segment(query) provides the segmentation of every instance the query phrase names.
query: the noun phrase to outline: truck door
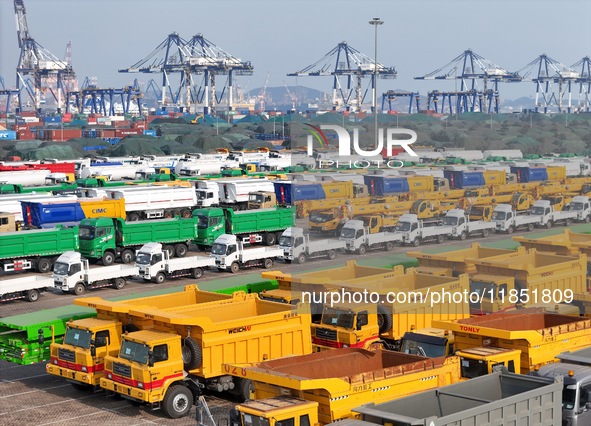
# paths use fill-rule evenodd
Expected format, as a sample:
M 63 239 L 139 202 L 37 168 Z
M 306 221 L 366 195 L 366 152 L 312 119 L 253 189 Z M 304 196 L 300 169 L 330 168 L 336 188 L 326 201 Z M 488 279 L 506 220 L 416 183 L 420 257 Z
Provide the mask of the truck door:
M 578 392 L 576 416 L 579 425 L 591 424 L 591 382 L 587 382 L 581 384 Z
M 372 217 L 370 223 L 370 232 L 375 232 L 376 229 L 378 225 L 378 219 L 376 217 Z

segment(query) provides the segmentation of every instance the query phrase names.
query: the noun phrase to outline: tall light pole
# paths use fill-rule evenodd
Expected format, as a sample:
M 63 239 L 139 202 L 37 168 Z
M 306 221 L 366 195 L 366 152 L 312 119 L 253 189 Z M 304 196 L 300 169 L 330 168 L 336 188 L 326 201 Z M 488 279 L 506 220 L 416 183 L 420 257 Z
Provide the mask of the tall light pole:
M 373 99 L 374 126 L 375 142 L 374 140 L 376 149 L 379 141 L 378 134 L 378 126 L 377 103 L 377 78 L 378 74 L 377 69 L 377 53 L 378 49 L 377 44 L 377 32 L 378 26 L 384 23 L 380 18 L 374 18 L 368 23 L 375 27 L 375 39 L 374 46 L 375 44 L 374 61 Z

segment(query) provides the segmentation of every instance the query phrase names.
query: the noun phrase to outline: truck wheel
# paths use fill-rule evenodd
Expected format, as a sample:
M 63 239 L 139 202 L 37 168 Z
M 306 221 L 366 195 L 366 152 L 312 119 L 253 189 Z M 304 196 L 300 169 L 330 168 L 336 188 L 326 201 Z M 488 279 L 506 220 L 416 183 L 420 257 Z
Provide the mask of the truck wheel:
M 125 287 L 126 283 L 126 281 L 123 277 L 119 277 L 118 279 L 117 277 L 113 283 L 113 288 L 119 290 Z
M 416 247 L 420 245 L 420 239 L 417 237 L 412 241 L 412 245 Z
M 366 245 L 362 244 L 359 248 L 358 250 L 358 254 L 362 255 L 366 254 L 367 250 L 367 249 Z
M 181 217 L 184 218 L 190 218 L 192 217 L 192 213 L 190 209 L 185 209 L 181 210 Z
M 251 380 L 242 378 L 238 378 L 238 384 L 237 389 L 238 387 L 238 393 L 239 397 L 242 401 L 242 402 L 250 400 L 250 395 L 254 392 L 254 388 Z
M 184 258 L 188 251 L 188 247 L 184 244 L 180 243 L 180 244 L 175 245 L 174 249 L 175 251 L 176 257 L 182 258 L 183 256 Z
M 136 213 L 130 213 L 127 217 L 127 221 L 132 222 L 139 221 L 140 219 L 140 215 Z
M 385 251 L 387 251 L 388 252 L 393 250 L 394 248 L 394 243 L 390 241 L 387 241 L 385 245 Z
M 587 223 L 591 222 L 591 215 L 589 215 L 584 218 L 584 222 Z
M 168 252 L 169 259 L 170 258 L 172 258 L 174 256 L 175 252 L 174 247 L 169 245 L 163 245 L 163 246 L 162 250 Z
M 263 265 L 265 269 L 271 269 L 273 266 L 273 260 L 270 258 L 268 258 L 264 260 L 264 264 Z
M 336 250 L 332 249 L 328 251 L 327 255 L 327 259 L 332 260 L 334 260 L 337 256 Z
M 182 346 L 182 352 L 181 354 L 184 366 L 184 371 L 189 371 L 197 368 L 201 366 L 202 360 L 202 352 L 201 348 L 199 344 L 193 337 L 188 337 L 183 339 Z
M 548 229 L 552 228 L 553 224 L 551 220 L 549 220 L 546 224 L 546 228 Z
M 482 236 L 483 238 L 487 238 L 489 235 L 489 231 L 488 229 L 484 229 L 482 232 Z
M 104 266 L 109 266 L 113 264 L 115 260 L 115 257 L 113 253 L 109 251 L 107 252 L 105 252 L 102 257 L 102 262 Z
M 80 283 L 78 283 L 74 286 L 73 291 L 73 293 L 78 296 L 84 293 L 85 292 L 85 288 L 84 284 Z
M 306 259 L 306 257 L 304 253 L 301 253 L 296 259 L 298 264 L 302 264 L 305 263 Z
M 181 217 L 181 210 L 179 209 L 175 209 L 173 212 L 173 216 L 176 217 Z
M 514 230 L 514 227 L 511 225 L 510 225 L 507 230 L 508 235 L 509 234 L 512 234 Z
M 174 218 L 174 212 L 172 210 L 168 210 L 164 212 L 164 218 L 169 219 Z
M 166 415 L 173 419 L 180 418 L 186 416 L 192 407 L 193 395 L 191 391 L 188 387 L 181 385 L 171 385 L 163 398 L 163 409 Z
M 264 236 L 264 241 L 266 245 L 270 246 L 275 245 L 276 241 L 276 239 L 275 234 L 271 233 L 266 233 Z
M 165 275 L 161 272 L 158 272 L 154 278 L 153 277 L 153 282 L 159 284 L 163 283 L 165 279 Z
M 125 249 L 121 254 L 121 259 L 124 264 L 128 264 L 133 262 L 135 259 L 135 255 L 133 251 L 129 249 Z
M 386 308 L 382 306 L 378 306 L 377 309 L 378 318 L 379 332 L 382 334 L 386 333 L 391 330 L 393 324 L 392 315 Z
M 230 272 L 235 273 L 239 272 L 240 266 L 237 262 L 233 262 L 230 267 Z
M 445 240 L 445 237 L 442 235 L 438 235 L 437 238 L 437 242 L 438 244 L 442 244 Z M 461 236 L 460 237 L 461 239 Z
M 467 237 L 467 233 L 464 231 L 462 232 L 461 232 L 460 236 L 460 240 L 464 241 Z
M 26 299 L 30 302 L 34 302 L 38 300 L 40 295 L 39 291 L 35 289 L 32 289 L 27 292 Z
M 201 268 L 195 268 L 192 270 L 191 277 L 195 279 L 200 279 L 203 275 L 203 269 Z
M 37 268 L 38 272 L 43 273 L 47 273 L 51 271 L 52 267 L 51 261 L 49 259 L 43 258 L 39 260 L 37 264 Z
M 565 226 L 567 226 L 567 227 L 571 225 L 571 220 L 572 219 L 569 218 L 565 219 Z

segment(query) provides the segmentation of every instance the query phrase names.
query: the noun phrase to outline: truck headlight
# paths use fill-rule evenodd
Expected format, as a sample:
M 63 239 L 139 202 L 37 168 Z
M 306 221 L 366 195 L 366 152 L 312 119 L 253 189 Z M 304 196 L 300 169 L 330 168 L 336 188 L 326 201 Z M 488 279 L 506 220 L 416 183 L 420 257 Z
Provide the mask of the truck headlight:
M 88 370 L 86 366 L 82 366 L 81 371 L 84 372 L 88 372 Z
M 144 384 L 142 382 L 138 382 L 137 387 L 138 385 L 138 388 L 144 389 Z
M 90 252 L 90 255 L 94 255 L 95 253 L 94 249 L 93 251 Z
M 57 359 L 53 359 L 55 360 L 53 361 L 56 366 L 58 364 L 58 360 Z
M 112 379 L 112 375 L 109 371 L 109 373 L 107 373 L 107 377 L 108 379 Z

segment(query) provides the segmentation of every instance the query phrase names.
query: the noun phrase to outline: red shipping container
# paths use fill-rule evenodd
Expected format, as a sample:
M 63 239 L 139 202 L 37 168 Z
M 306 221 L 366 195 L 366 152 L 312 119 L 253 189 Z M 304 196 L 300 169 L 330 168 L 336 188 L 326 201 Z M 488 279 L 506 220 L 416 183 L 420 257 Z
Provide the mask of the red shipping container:
M 122 121 L 112 121 L 112 123 L 113 127 L 120 128 L 128 128 L 130 127 L 130 123 L 128 120 L 124 120 Z
M 17 133 L 17 139 L 20 140 L 31 140 L 36 139 L 35 135 L 33 132 L 27 131 L 23 131 L 25 132 L 21 132 Z
M 116 129 L 115 132 L 115 137 L 118 137 L 122 138 L 126 136 L 133 135 L 138 135 L 143 133 L 144 132 L 140 129 L 124 128 L 126 129 Z
M 99 129 L 100 137 L 107 138 L 111 138 L 116 137 L 115 134 L 115 129 L 101 129 L 100 131 Z
M 88 124 L 91 124 L 96 125 L 97 123 L 96 118 L 90 118 L 89 116 L 88 120 Z
M 36 117 L 37 115 L 35 111 L 21 111 L 20 114 L 23 117 Z

